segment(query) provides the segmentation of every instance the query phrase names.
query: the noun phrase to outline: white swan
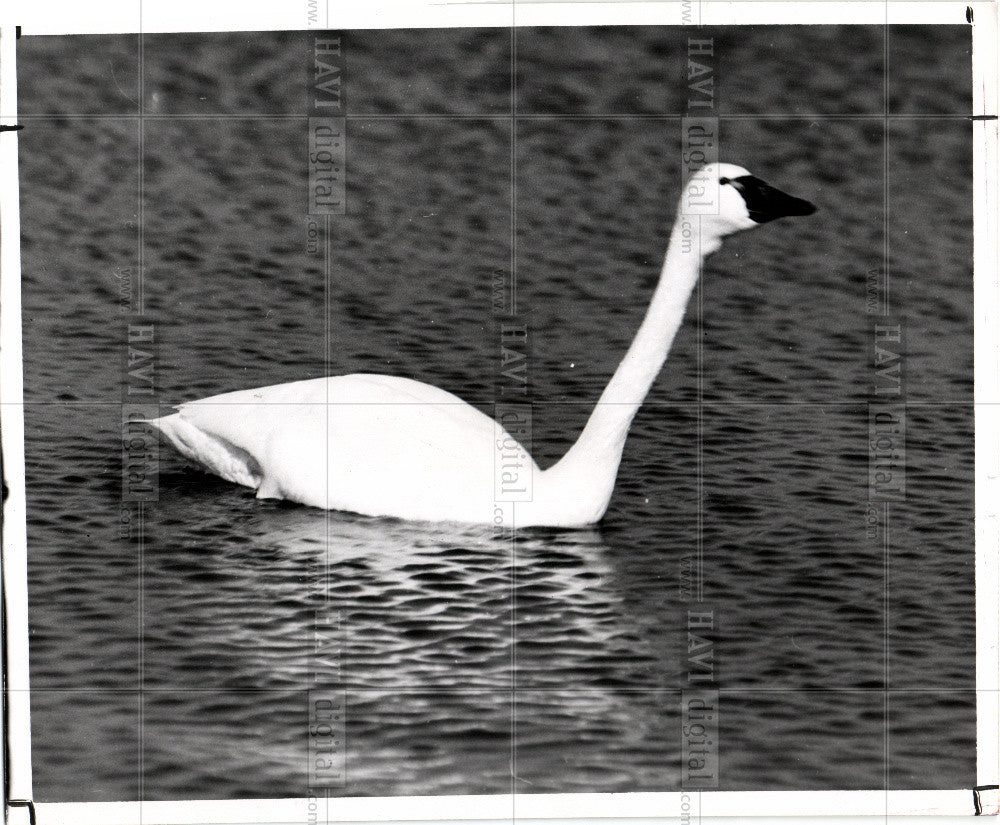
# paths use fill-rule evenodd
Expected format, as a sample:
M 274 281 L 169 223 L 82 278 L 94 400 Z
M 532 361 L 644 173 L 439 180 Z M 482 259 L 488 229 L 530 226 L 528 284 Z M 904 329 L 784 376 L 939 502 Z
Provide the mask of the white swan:
M 741 167 L 728 164 L 703 166 L 686 184 L 656 291 L 635 339 L 600 398 L 579 439 L 559 462 L 543 472 L 501 425 L 447 391 L 406 378 L 369 374 L 321 378 L 223 394 L 178 406 L 178 412 L 149 422 L 181 453 L 224 479 L 256 489 L 258 498 L 282 498 L 317 507 L 413 520 L 493 523 L 498 476 L 511 453 L 522 454 L 522 473 L 531 473 L 531 500 L 515 504 L 514 524 L 577 527 L 598 523 L 609 504 L 629 426 L 665 361 L 706 256 L 719 248 L 723 237 L 782 216 L 812 214 L 814 205 L 773 189 Z

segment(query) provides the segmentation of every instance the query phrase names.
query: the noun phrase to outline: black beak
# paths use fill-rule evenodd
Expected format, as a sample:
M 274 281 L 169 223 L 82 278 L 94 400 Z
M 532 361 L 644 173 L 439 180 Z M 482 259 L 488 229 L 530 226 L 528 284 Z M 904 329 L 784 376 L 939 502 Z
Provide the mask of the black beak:
M 720 183 L 732 185 L 742 196 L 746 204 L 750 218 L 756 222 L 762 224 L 781 217 L 810 215 L 816 211 L 816 207 L 808 201 L 788 195 L 770 186 L 762 180 L 753 176 L 748 175 L 733 179 L 721 178 Z

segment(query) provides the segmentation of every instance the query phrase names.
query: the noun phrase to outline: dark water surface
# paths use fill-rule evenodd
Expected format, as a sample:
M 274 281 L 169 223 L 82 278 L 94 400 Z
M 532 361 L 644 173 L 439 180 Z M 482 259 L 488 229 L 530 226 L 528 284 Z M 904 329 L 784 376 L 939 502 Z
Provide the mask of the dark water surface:
M 684 29 L 518 30 L 515 119 L 511 117 L 511 34 L 504 30 L 357 32 L 345 36 L 348 215 L 332 217 L 330 282 L 308 236 L 306 121 L 313 44 L 303 34 L 146 36 L 140 56 L 137 37 L 22 38 L 20 60 L 25 382 L 34 766 L 37 798 L 48 801 L 305 796 L 307 786 L 308 688 L 339 690 L 346 705 L 346 795 L 669 790 L 680 788 L 681 690 L 689 687 L 687 611 L 714 611 L 712 687 L 719 689 L 720 790 L 970 787 L 975 772 L 971 150 L 968 29 L 891 29 L 868 28 L 710 29 L 722 157 L 820 206 L 817 215 L 734 237 L 712 258 L 666 367 L 634 424 L 607 519 L 594 531 L 527 530 L 512 542 L 487 528 L 404 524 L 263 501 L 163 454 L 155 503 L 122 506 L 120 432 L 127 330 L 139 298 L 155 331 L 155 401 L 167 405 L 229 390 L 359 370 L 404 375 L 444 387 L 490 413 L 502 387 L 495 291 L 517 281 L 517 321 L 528 326 L 534 455 L 546 467 L 571 444 L 638 326 L 659 270 L 682 178 L 678 119 L 688 102 Z M 870 308 L 880 312 L 887 254 L 890 311 L 905 319 L 906 499 L 869 512 L 868 406 L 872 396 Z

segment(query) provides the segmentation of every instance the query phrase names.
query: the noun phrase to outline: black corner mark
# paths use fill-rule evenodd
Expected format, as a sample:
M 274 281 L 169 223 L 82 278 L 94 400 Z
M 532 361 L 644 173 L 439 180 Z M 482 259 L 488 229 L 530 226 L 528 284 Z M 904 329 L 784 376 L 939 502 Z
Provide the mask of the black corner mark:
M 13 131 L 17 131 L 21 130 L 25 127 L 20 124 L 16 125 L 0 125 L 0 132 Z
M 21 26 L 16 26 L 15 29 L 15 39 L 20 39 L 22 33 Z
M 980 785 L 972 788 L 975 813 L 976 817 L 982 815 L 982 806 L 980 796 L 981 791 L 1000 790 L 1000 786 L 996 785 Z
M 36 816 L 34 804 L 32 800 L 21 800 L 9 799 L 7 803 L 8 808 L 23 807 L 28 807 L 29 821 L 30 825 L 36 825 Z
M 976 115 L 968 117 L 970 121 L 994 121 L 998 119 L 998 115 Z

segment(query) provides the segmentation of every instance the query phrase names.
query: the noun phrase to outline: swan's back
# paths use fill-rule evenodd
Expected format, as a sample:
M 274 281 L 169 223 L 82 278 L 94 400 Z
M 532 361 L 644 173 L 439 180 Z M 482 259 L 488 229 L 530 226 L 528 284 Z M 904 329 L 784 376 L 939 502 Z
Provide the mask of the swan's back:
M 181 405 L 175 414 L 151 422 L 184 455 L 230 481 L 257 488 L 259 497 L 282 497 L 315 506 L 402 517 L 427 518 L 427 510 L 435 512 L 434 518 L 467 520 L 470 507 L 478 512 L 492 504 L 497 423 L 449 392 L 410 379 L 372 374 L 354 374 L 296 382 L 223 394 Z

